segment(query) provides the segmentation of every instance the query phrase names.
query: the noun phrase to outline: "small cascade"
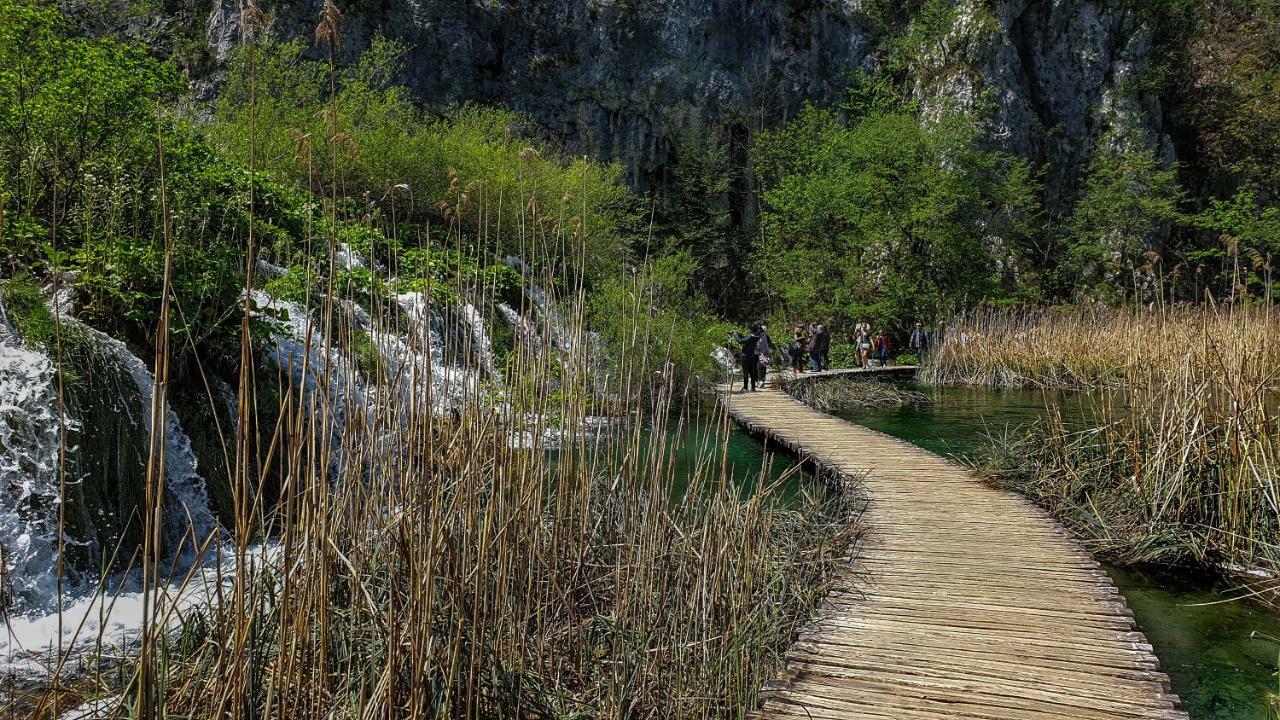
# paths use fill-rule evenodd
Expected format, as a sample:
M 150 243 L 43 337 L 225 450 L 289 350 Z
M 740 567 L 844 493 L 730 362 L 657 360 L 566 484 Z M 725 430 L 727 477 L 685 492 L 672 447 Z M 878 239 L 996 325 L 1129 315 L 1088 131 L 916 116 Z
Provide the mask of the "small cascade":
M 62 501 L 59 484 L 61 446 L 64 433 L 74 428 L 74 422 L 60 413 L 53 364 L 45 354 L 21 347 L 0 303 L 0 550 L 3 554 L 3 586 L 0 590 L 0 600 L 14 613 L 50 608 L 57 599 L 57 556 L 59 544 L 59 506 Z
M 480 374 L 476 369 L 451 364 L 447 356 L 449 349 L 445 340 L 447 327 L 444 316 L 433 308 L 428 310 L 426 299 L 421 293 L 405 293 L 397 296 L 397 301 L 409 320 L 409 333 L 403 337 L 388 333 L 372 333 L 381 358 L 399 379 L 401 391 L 422 393 L 430 386 L 433 412 L 442 413 L 459 407 L 475 396 L 479 388 Z M 481 324 L 467 324 L 464 311 L 464 323 L 470 328 L 468 336 L 471 342 L 481 344 L 482 350 L 476 352 L 477 357 L 487 352 L 488 368 L 492 369 L 492 352 L 488 336 Z M 476 337 L 477 328 L 484 335 L 482 344 Z M 479 312 L 475 311 L 475 320 L 479 320 Z
M 290 375 L 291 382 L 306 394 L 313 394 L 323 386 L 323 403 L 327 410 L 326 420 L 329 424 L 334 447 L 340 446 L 342 429 L 353 411 L 368 407 L 365 385 L 348 360 L 336 346 L 329 343 L 314 322 L 308 309 L 297 303 L 277 299 L 260 290 L 254 290 L 251 296 L 259 312 L 272 317 L 281 331 L 273 335 L 275 345 L 268 356 L 271 361 Z M 304 402 L 303 407 L 310 408 L 310 402 Z
M 211 509 L 205 481 L 198 471 L 198 459 L 176 413 L 166 402 L 164 409 L 166 419 L 165 436 L 165 461 L 167 501 L 164 516 L 166 541 L 169 548 L 181 548 L 185 554 L 191 554 L 218 530 L 218 522 Z M 153 375 L 147 364 L 130 351 L 124 343 L 95 329 L 83 326 L 96 339 L 97 345 L 114 357 L 133 379 L 137 386 L 144 410 L 142 417 L 148 433 L 154 433 L 150 409 L 155 388 Z
M 345 270 L 360 269 L 369 269 L 370 266 L 368 260 L 359 252 L 346 243 L 342 243 L 337 246 L 335 253 L 335 261 L 338 267 Z
M 492 342 L 482 314 L 471 302 L 464 302 L 460 309 L 461 319 L 465 326 L 469 329 L 474 360 L 484 373 L 491 377 L 495 374 L 495 369 Z
M 717 347 L 712 351 L 711 356 L 719 367 L 723 375 L 732 376 L 737 372 L 737 361 L 735 356 L 731 351 L 724 347 Z
M 535 354 L 540 356 L 542 351 L 542 338 L 535 326 L 507 304 L 501 302 L 497 307 L 498 312 L 507 323 L 512 327 L 517 343 L 524 345 L 532 349 Z

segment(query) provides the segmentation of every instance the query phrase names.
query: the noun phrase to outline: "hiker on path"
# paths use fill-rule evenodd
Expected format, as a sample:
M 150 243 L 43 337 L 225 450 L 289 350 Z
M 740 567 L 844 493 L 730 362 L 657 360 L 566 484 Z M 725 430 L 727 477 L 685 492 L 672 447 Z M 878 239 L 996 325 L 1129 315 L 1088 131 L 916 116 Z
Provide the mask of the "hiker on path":
M 772 362 L 773 348 L 771 339 L 766 325 L 761 324 L 759 333 L 760 339 L 757 347 L 758 353 L 758 380 L 762 388 L 765 384 L 768 371 Z
M 882 329 L 876 337 L 874 343 L 874 348 L 880 367 L 887 367 L 890 355 L 890 340 L 887 334 Z
M 816 372 L 827 369 L 825 360 L 829 355 L 830 341 L 830 337 L 824 325 L 816 325 L 810 346 L 810 357 L 811 369 Z
M 743 392 L 755 391 L 759 374 L 759 348 L 761 327 L 758 323 L 751 326 L 749 334 L 744 336 L 735 332 L 732 337 L 739 343 L 741 350 L 741 362 L 743 374 Z
M 854 329 L 854 342 L 858 366 L 864 368 L 868 368 L 870 363 L 869 358 L 872 347 L 871 344 L 871 327 L 865 317 L 860 318 Z
M 810 339 L 806 333 L 803 325 L 798 325 L 795 330 L 792 342 L 789 346 L 789 352 L 792 370 L 797 373 L 804 373 L 804 359 L 809 350 Z
M 922 364 L 924 355 L 926 351 L 928 343 L 928 336 L 921 322 L 916 322 L 909 339 L 909 348 L 915 353 L 917 365 Z

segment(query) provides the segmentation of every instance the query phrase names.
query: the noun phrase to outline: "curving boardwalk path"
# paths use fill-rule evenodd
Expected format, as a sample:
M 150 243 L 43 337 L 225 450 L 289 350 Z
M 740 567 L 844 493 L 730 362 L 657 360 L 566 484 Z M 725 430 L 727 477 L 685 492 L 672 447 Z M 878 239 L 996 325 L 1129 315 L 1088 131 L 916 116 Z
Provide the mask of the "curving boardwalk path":
M 870 500 L 864 519 L 867 532 L 854 565 L 821 608 L 812 626 L 789 651 L 786 674 L 766 691 L 761 718 L 910 720 L 947 719 L 1017 720 L 1151 718 L 1187 720 L 1122 598 L 1097 563 L 1042 511 L 1016 495 L 985 486 L 959 466 L 906 443 L 810 409 L 776 390 L 731 395 L 725 386 L 721 396 L 732 418 L 749 430 L 837 472 L 860 479 Z

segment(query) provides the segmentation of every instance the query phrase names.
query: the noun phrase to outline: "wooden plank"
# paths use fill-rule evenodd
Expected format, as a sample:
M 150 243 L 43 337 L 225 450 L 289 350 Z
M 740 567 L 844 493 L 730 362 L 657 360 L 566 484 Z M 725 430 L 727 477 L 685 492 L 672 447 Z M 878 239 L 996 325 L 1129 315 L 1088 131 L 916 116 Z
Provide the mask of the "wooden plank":
M 790 450 L 842 482 L 857 483 L 868 499 L 862 515 L 866 530 L 850 566 L 788 654 L 787 670 L 766 690 L 758 718 L 851 718 L 921 720 L 1040 720 L 1049 718 L 1187 720 L 1119 592 L 1091 556 L 1045 513 L 1021 497 L 986 486 L 961 467 L 912 445 L 807 408 L 775 389 L 739 394 L 722 386 L 721 399 L 733 420 L 771 446 Z M 912 372 L 891 368 L 887 372 L 835 371 L 806 377 L 824 378 Z

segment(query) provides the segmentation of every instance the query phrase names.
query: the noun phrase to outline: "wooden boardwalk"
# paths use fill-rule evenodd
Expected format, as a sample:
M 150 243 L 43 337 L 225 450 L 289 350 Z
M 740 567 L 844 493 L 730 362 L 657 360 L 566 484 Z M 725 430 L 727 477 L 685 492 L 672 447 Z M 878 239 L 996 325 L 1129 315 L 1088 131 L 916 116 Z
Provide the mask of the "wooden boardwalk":
M 1095 561 L 1042 511 L 1016 495 L 986 486 L 959 466 L 906 443 L 810 409 L 776 390 L 729 395 L 725 386 L 721 395 L 733 419 L 750 430 L 827 468 L 861 481 L 870 500 L 863 520 L 868 531 L 848 572 L 789 653 L 786 674 L 767 689 L 760 718 L 908 720 L 947 719 L 1018 720 L 1144 718 L 1187 720 L 1123 599 Z

